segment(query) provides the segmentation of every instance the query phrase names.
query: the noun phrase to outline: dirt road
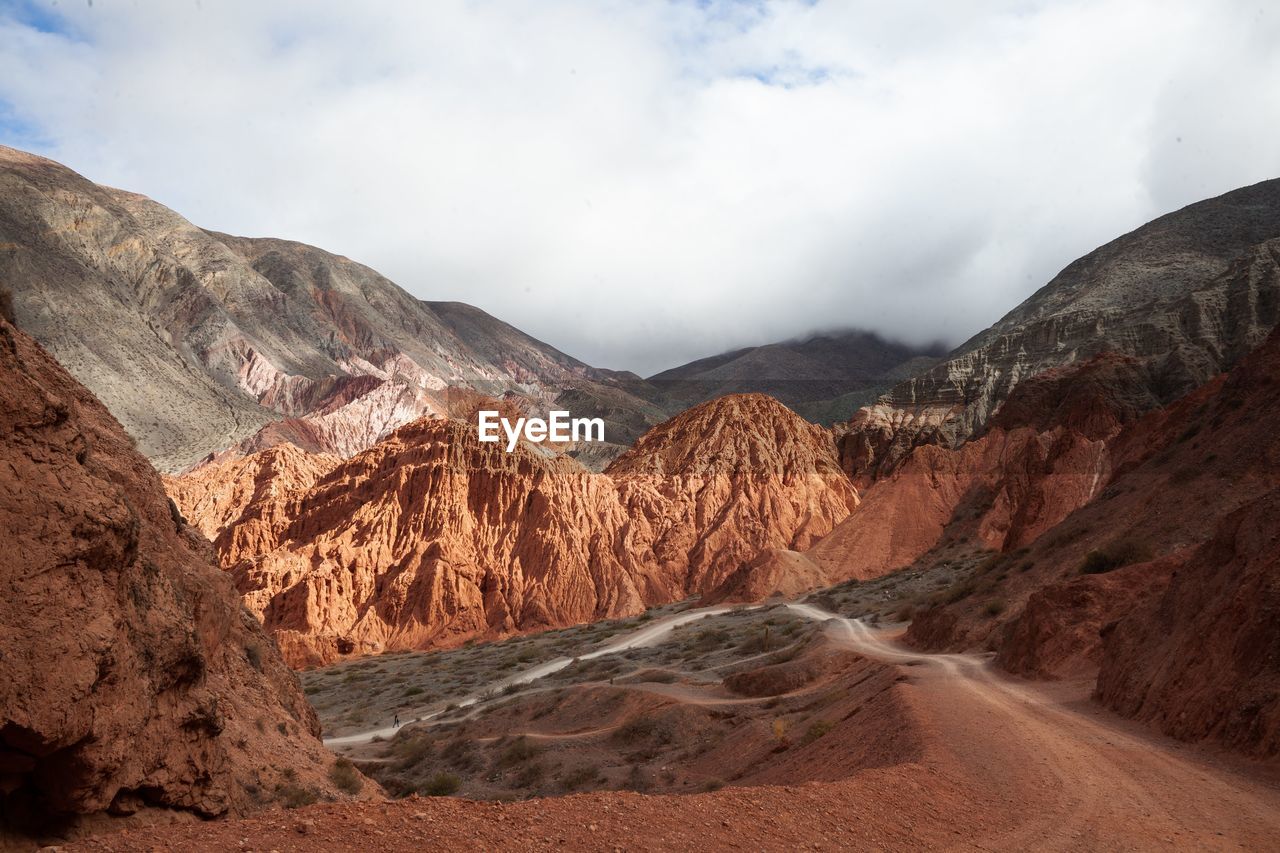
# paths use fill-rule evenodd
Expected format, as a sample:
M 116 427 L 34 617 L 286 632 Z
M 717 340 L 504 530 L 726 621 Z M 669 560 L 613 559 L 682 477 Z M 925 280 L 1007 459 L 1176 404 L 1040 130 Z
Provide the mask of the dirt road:
M 596 650 L 573 658 L 563 657 L 532 667 L 511 677 L 493 682 L 474 694 L 456 703 L 455 708 L 471 707 L 511 686 L 527 685 L 567 668 L 577 660 L 583 661 L 620 653 L 631 649 L 654 645 L 663 641 L 678 627 L 707 617 L 727 613 L 735 608 L 729 606 L 715 606 L 691 610 L 661 618 L 632 632 L 605 644 Z M 393 737 L 399 727 L 394 725 L 358 733 L 323 739 L 327 747 L 351 746 L 371 742 L 375 737 L 386 738 Z M 435 711 L 417 718 L 414 722 L 427 722 L 439 716 L 443 711 Z
M 1016 680 L 994 669 L 985 656 L 962 654 L 922 654 L 897 645 L 891 631 L 876 630 L 858 620 L 842 619 L 809 604 L 792 604 L 793 611 L 815 619 L 826 619 L 829 637 L 868 657 L 903 666 L 936 728 L 939 752 L 999 803 L 1007 803 L 1013 826 L 973 839 L 976 846 L 997 849 L 1139 849 L 1168 846 L 1190 849 L 1280 849 L 1280 790 L 1261 768 L 1181 745 L 1107 713 L 1087 701 L 1089 685 L 1047 685 Z
M 289 812 L 275 811 L 242 820 L 165 827 L 86 839 L 72 848 L 117 853 L 139 849 L 333 851 L 373 847 L 386 850 L 457 849 L 526 850 L 938 850 L 1280 850 L 1280 785 L 1276 769 L 1170 740 L 1108 713 L 1088 701 L 1088 684 L 1031 684 L 1002 675 L 983 655 L 918 653 L 897 644 L 896 632 L 841 618 L 808 604 L 794 604 L 794 612 L 823 623 L 833 642 L 897 667 L 907 706 L 927 745 L 922 756 L 909 762 L 859 771 L 840 781 L 725 789 L 697 795 L 648 795 L 610 791 L 499 804 L 444 798 L 411 798 L 389 803 L 330 803 Z M 661 629 L 645 638 L 652 642 L 666 635 Z

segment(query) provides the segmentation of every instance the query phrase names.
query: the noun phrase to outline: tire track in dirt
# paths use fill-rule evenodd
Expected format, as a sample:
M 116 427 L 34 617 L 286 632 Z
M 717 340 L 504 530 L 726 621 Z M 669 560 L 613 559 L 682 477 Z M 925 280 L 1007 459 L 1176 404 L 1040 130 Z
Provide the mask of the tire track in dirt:
M 1053 850 L 1107 847 L 1114 849 L 1186 848 L 1211 849 L 1270 848 L 1280 836 L 1280 790 L 1272 784 L 1207 757 L 1086 704 L 1081 710 L 1066 705 L 1047 688 L 1017 681 L 996 671 L 986 655 L 921 653 L 898 646 L 888 632 L 875 630 L 861 621 L 842 618 L 809 604 L 792 604 L 791 609 L 801 615 L 825 620 L 830 638 L 870 658 L 904 667 L 913 686 L 919 690 L 943 741 L 936 747 L 996 803 L 1005 804 L 1013 823 L 974 840 L 980 848 Z

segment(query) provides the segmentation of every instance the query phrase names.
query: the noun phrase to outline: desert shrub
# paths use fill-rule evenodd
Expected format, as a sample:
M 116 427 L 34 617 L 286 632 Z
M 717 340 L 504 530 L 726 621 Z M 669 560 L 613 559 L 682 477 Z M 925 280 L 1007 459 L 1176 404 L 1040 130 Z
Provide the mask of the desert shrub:
M 515 776 L 512 782 L 513 787 L 528 788 L 537 786 L 542 780 L 545 774 L 545 767 L 540 761 L 534 761 L 527 764 L 520 769 Z
M 1134 563 L 1144 562 L 1151 559 L 1150 547 L 1144 543 L 1131 539 L 1120 539 L 1112 542 L 1103 548 L 1090 551 L 1081 563 L 1079 570 L 1081 574 L 1095 574 L 1106 573 Z
M 0 317 L 12 325 L 16 325 L 16 320 L 12 292 L 7 288 L 0 287 Z
M 993 599 L 986 604 L 984 611 L 988 616 L 993 617 L 997 616 L 1005 610 L 1005 605 L 1003 601 L 998 599 Z
M 731 634 L 723 628 L 701 630 L 691 646 L 698 651 L 710 651 L 725 645 L 731 641 Z
M 725 783 L 719 779 L 712 779 L 703 784 L 702 791 L 709 792 L 719 790 L 724 787 Z
M 397 758 L 393 765 L 394 769 L 403 770 L 416 766 L 429 757 L 432 751 L 432 742 L 427 736 L 401 734 L 392 743 L 391 751 Z
M 656 742 L 660 744 L 665 744 L 671 742 L 673 735 L 670 725 L 666 722 L 642 715 L 638 715 L 630 719 L 617 728 L 611 736 L 616 743 L 631 744 L 642 742 Z
M 817 720 L 810 725 L 802 738 L 802 745 L 806 745 L 815 741 L 830 731 L 835 725 L 828 720 Z
M 276 791 L 277 798 L 287 809 L 293 809 L 314 804 L 318 801 L 318 794 L 313 790 L 291 781 L 277 786 Z
M 421 686 L 414 685 L 405 689 L 402 694 L 403 697 L 410 697 L 420 695 L 425 691 Z
M 954 583 L 943 592 L 941 596 L 942 601 L 947 604 L 954 604 L 970 596 L 976 589 L 976 585 L 972 579 L 965 579 Z
M 985 574 L 995 570 L 1003 563 L 1005 558 L 1003 554 L 992 554 L 981 561 L 977 566 L 975 570 L 977 574 Z
M 250 644 L 245 647 L 246 658 L 254 669 L 260 672 L 262 671 L 262 650 L 257 644 Z
M 902 606 L 895 612 L 894 617 L 896 621 L 903 622 L 909 621 L 913 618 L 915 607 L 911 604 L 906 604 Z
M 534 743 L 528 737 L 520 736 L 507 746 L 498 757 L 495 765 L 500 768 L 510 767 L 527 762 L 541 753 L 542 748 Z
M 765 625 L 761 631 L 749 634 L 737 647 L 738 651 L 744 654 L 750 654 L 767 652 L 773 647 L 774 639 L 772 635 L 770 626 Z
M 565 791 L 574 790 L 595 783 L 600 777 L 600 769 L 598 765 L 584 765 L 570 771 L 561 778 L 560 785 Z
M 787 727 L 786 723 L 783 719 L 779 718 L 774 720 L 771 727 L 773 735 L 777 742 L 774 752 L 778 752 L 790 748 L 791 744 L 791 740 L 787 733 Z
M 652 782 L 640 763 L 634 763 L 631 766 L 628 774 L 623 784 L 626 789 L 643 792 L 652 787 Z
M 460 737 L 450 742 L 441 752 L 441 757 L 448 761 L 453 767 L 463 770 L 474 769 L 479 763 L 475 753 L 474 744 L 464 738 Z
M 338 789 L 352 795 L 358 794 L 363 787 L 363 779 L 351 761 L 344 757 L 339 757 L 331 767 L 329 775 L 330 779 Z
M 441 772 L 432 776 L 418 787 L 418 793 L 427 796 L 449 796 L 457 792 L 461 786 L 461 780 L 457 775 L 446 772 Z

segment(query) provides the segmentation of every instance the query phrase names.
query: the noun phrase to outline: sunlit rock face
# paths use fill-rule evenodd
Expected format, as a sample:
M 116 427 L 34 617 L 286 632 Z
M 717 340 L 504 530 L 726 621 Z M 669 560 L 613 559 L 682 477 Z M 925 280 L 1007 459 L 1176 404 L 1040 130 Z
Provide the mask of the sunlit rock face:
M 509 454 L 500 444 L 479 442 L 474 425 L 442 419 L 420 419 L 343 463 L 279 449 L 211 465 L 168 482 L 176 502 L 212 538 L 246 601 L 276 635 L 288 659 L 297 665 L 386 649 L 448 645 L 480 637 L 640 613 L 645 607 L 709 590 L 765 548 L 805 548 L 827 533 L 856 506 L 856 492 L 837 464 L 830 435 L 764 395 L 740 395 L 704 404 L 647 433 L 603 475 L 524 443 Z

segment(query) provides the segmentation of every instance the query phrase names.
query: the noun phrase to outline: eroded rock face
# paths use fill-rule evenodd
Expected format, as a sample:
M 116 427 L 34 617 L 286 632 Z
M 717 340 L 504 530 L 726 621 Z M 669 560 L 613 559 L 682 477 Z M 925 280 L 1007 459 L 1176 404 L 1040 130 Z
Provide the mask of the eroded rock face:
M 319 475 L 327 463 L 310 463 L 302 451 L 275 451 L 213 465 L 169 482 L 174 498 L 195 523 L 211 533 L 248 606 L 261 615 L 294 665 L 391 648 L 420 648 L 628 614 L 709 589 L 764 548 L 802 548 L 831 529 L 856 504 L 856 493 L 838 468 L 828 434 L 766 397 L 747 394 L 708 403 L 652 431 L 602 475 L 524 444 L 508 455 L 500 445 L 478 442 L 474 425 L 424 418 L 397 431 L 392 437 Z
M 184 810 L 205 817 L 248 811 L 268 801 L 287 768 L 298 784 L 333 794 L 325 773 L 332 759 L 318 741 L 319 723 L 271 640 L 241 604 L 228 576 L 218 570 L 206 540 L 183 522 L 165 494 L 158 476 L 107 410 L 23 332 L 0 320 L 0 531 L 5 545 L 0 555 L 0 636 L 0 833 L 61 830 L 82 816 L 105 812 L 124 815 L 150 806 Z
M 1280 433 L 1274 426 L 1280 413 L 1280 334 L 1279 330 L 1231 370 L 1174 403 L 1129 422 L 1107 443 L 1112 472 L 1100 494 L 1020 554 L 1008 556 L 999 581 L 983 593 L 920 613 L 908 631 L 908 642 L 936 650 L 986 646 L 998 650 L 998 664 L 1018 673 L 1042 678 L 1098 674 L 1097 698 L 1120 713 L 1152 722 L 1169 734 L 1190 740 L 1211 739 L 1259 756 L 1275 757 L 1280 743 L 1280 620 L 1276 615 L 1280 583 Z M 995 619 L 982 609 L 991 599 L 1004 602 L 1003 617 Z
M 1103 653 L 1096 694 L 1104 704 L 1127 716 L 1150 721 L 1167 733 L 1185 740 L 1211 739 L 1266 759 L 1280 756 L 1280 493 L 1277 489 L 1226 517 L 1213 537 L 1175 571 L 1163 595 L 1152 596 L 1103 632 Z
M 892 472 L 919 445 L 956 447 L 981 431 L 1021 382 L 1046 370 L 1069 365 L 1108 351 L 1136 358 L 1142 367 L 1142 380 L 1156 404 L 1168 403 L 1209 380 L 1259 345 L 1280 319 L 1280 180 L 1271 180 L 1207 200 L 1159 218 L 1077 260 L 999 322 L 956 349 L 946 361 L 900 385 L 838 429 L 842 463 L 859 485 Z
M 655 554 L 662 565 L 685 572 L 689 591 L 708 592 L 767 547 L 805 551 L 857 507 L 857 493 L 834 459 L 829 431 L 804 421 L 773 399 L 760 393 L 723 397 L 690 410 L 651 430 L 605 471 L 618 483 L 630 516 L 646 519 L 653 529 Z
M 1167 583 L 1170 574 L 1181 560 L 1171 556 L 1157 561 L 1128 566 L 1106 574 L 1081 575 L 1064 582 L 1046 586 L 1030 595 L 1020 615 L 1010 623 L 998 651 L 996 662 L 1001 668 L 1026 677 L 1052 679 L 1095 675 L 1102 660 L 1101 629 L 1129 612 L 1137 604 L 1157 594 Z
M 983 434 L 955 449 L 929 444 L 914 448 L 893 471 L 864 490 L 861 506 L 805 555 L 833 580 L 876 577 L 906 567 L 939 544 L 946 532 L 960 523 L 967 538 L 987 550 L 1012 551 L 1029 545 L 1077 509 L 1094 499 L 1110 479 L 1113 461 L 1108 442 L 1151 403 L 1141 377 L 1143 368 L 1136 359 L 1107 354 L 1070 367 L 1047 371 L 1021 384 Z

